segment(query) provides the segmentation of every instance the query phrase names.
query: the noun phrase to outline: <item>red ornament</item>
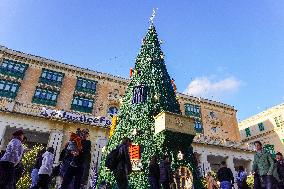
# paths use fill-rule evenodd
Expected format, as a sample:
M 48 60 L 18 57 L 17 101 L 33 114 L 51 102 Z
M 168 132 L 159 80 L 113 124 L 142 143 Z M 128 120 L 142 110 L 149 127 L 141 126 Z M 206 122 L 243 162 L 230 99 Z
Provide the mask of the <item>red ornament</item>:
M 133 68 L 130 68 L 130 79 L 132 76 L 133 72 Z
M 140 159 L 141 158 L 140 151 L 140 146 L 135 144 L 131 144 L 129 147 L 129 153 L 131 161 L 133 159 Z

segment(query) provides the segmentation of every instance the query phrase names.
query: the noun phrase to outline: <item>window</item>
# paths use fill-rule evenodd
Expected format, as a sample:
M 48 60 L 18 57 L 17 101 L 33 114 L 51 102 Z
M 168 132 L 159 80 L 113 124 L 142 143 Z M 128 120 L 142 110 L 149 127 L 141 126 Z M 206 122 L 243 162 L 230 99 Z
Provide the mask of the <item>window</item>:
M 93 94 L 95 94 L 96 90 L 96 88 L 97 82 L 95 81 L 90 80 L 82 78 L 78 78 L 77 80 L 76 89 L 78 91 L 85 92 Z
M 260 131 L 264 131 L 264 124 L 263 123 L 259 123 L 258 126 Z
M 46 69 L 43 69 L 40 80 L 39 82 L 48 84 L 50 85 L 61 86 L 63 80 L 64 74 L 59 72 L 54 71 Z
M 247 128 L 245 129 L 246 137 L 250 137 L 251 136 L 250 129 L 251 128 Z
M 185 115 L 190 116 L 200 117 L 201 116 L 200 111 L 200 106 L 192 104 L 185 104 Z
M 1 97 L 5 97 L 14 99 L 16 97 L 18 90 L 20 86 L 20 84 L 16 82 L 13 82 L 5 80 L 0 80 L 0 95 Z
M 118 108 L 116 107 L 109 107 L 108 112 L 107 111 L 108 116 L 112 117 L 117 115 L 118 113 Z
M 37 88 L 34 95 L 33 99 L 33 103 L 41 104 L 51 106 L 55 106 L 57 102 L 57 98 L 59 93 L 55 91 L 47 90 L 48 89 Z
M 25 72 L 28 67 L 28 65 L 23 63 L 18 62 L 10 60 L 4 59 L 2 64 L 0 66 L 0 73 L 7 75 L 9 75 L 14 77 L 21 78 L 21 80 L 24 76 Z
M 92 113 L 93 108 L 94 100 L 88 98 L 76 96 L 74 96 L 71 107 L 72 110 L 88 113 Z
M 195 121 L 195 126 L 194 124 L 195 130 L 197 133 L 202 133 L 203 128 L 202 127 L 202 123 L 199 121 Z
M 147 97 L 147 87 L 143 85 L 138 86 L 134 87 L 133 92 L 132 100 L 132 104 L 137 104 L 144 103 L 146 101 Z
M 218 129 L 217 127 L 212 127 L 211 130 L 212 133 L 217 133 Z
M 281 115 L 280 115 L 276 117 L 274 117 L 274 120 L 277 127 L 281 127 L 284 126 L 284 121 Z

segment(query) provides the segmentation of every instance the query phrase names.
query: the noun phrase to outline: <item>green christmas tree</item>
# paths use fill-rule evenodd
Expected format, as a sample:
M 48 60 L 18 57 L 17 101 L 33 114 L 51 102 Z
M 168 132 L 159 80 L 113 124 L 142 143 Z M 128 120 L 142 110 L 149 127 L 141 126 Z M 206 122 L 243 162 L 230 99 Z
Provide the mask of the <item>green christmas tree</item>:
M 139 145 L 141 150 L 141 169 L 130 174 L 129 177 L 129 184 L 131 189 L 145 189 L 149 188 L 148 177 L 148 167 L 150 159 L 153 155 L 157 155 L 161 158 L 163 154 L 170 154 L 172 169 L 175 170 L 182 166 L 187 167 L 192 172 L 195 188 L 199 189 L 203 188 L 201 182 L 197 178 L 197 172 L 191 145 L 194 136 L 189 136 L 182 133 L 173 133 L 169 131 L 164 131 L 155 135 L 154 117 L 161 112 L 165 111 L 174 113 L 181 114 L 180 108 L 172 83 L 172 81 L 167 71 L 164 59 L 164 55 L 161 50 L 160 43 L 155 27 L 151 24 L 146 35 L 143 40 L 141 49 L 137 57 L 131 80 L 126 91 L 118 117 L 118 121 L 117 126 L 113 135 L 110 139 L 103 154 L 102 160 L 100 166 L 99 178 L 98 183 L 106 181 L 115 186 L 114 175 L 105 166 L 105 158 L 108 153 L 121 143 L 122 138 L 126 137 L 130 137 L 134 143 Z M 180 160 L 177 157 L 180 150 L 184 155 L 184 159 Z

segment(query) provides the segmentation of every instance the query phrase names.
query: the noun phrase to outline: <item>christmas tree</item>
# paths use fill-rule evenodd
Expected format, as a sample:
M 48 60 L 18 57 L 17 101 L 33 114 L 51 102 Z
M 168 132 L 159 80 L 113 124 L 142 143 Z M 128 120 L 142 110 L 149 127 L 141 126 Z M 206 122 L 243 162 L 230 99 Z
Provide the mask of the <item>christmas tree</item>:
M 98 184 L 105 180 L 113 186 L 115 185 L 114 176 L 105 166 L 105 158 L 108 153 L 121 143 L 121 140 L 125 137 L 131 138 L 133 143 L 139 148 L 139 154 L 140 161 L 138 166 L 139 170 L 133 171 L 129 176 L 129 184 L 131 189 L 145 189 L 149 188 L 148 179 L 148 167 L 150 159 L 154 154 L 160 157 L 165 154 L 169 155 L 171 159 L 172 170 L 176 170 L 181 167 L 187 167 L 192 174 L 194 184 L 195 188 L 202 188 L 201 183 L 197 178 L 196 162 L 192 150 L 191 144 L 194 136 L 189 136 L 182 133 L 173 133 L 169 131 L 165 131 L 155 134 L 155 117 L 161 112 L 171 112 L 177 114 L 181 114 L 180 107 L 175 92 L 172 81 L 167 71 L 164 59 L 164 53 L 161 51 L 160 42 L 155 28 L 152 22 L 147 33 L 142 42 L 141 49 L 136 59 L 135 68 L 131 70 L 131 80 L 125 93 L 117 120 L 117 125 L 114 132 L 110 138 L 103 155 L 100 166 L 99 179 Z M 178 153 L 183 152 L 184 158 L 178 160 Z

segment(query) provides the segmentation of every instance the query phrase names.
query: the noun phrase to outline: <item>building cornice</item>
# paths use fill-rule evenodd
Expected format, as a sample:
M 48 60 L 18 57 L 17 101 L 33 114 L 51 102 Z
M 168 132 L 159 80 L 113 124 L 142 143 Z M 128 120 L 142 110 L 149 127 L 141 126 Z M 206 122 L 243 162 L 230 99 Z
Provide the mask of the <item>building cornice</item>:
M 101 79 L 112 80 L 126 85 L 129 83 L 129 79 L 124 78 L 109 74 L 96 71 L 71 65 L 61 62 L 30 54 L 10 49 L 4 46 L 0 46 L 0 52 L 3 52 L 5 59 L 5 56 L 13 56 L 20 60 L 27 61 L 32 64 L 36 64 L 41 66 L 45 66 L 52 67 L 56 69 L 62 69 L 71 72 L 76 73 L 76 71 L 78 75 L 88 75 L 91 77 L 95 77 Z
M 7 57 L 11 56 L 17 60 L 21 60 L 25 62 L 29 62 L 31 64 L 42 66 L 50 67 L 55 69 L 64 70 L 67 72 L 70 72 L 76 74 L 76 73 L 81 76 L 88 76 L 91 78 L 103 79 L 113 81 L 115 81 L 124 85 L 128 85 L 130 81 L 130 79 L 125 78 L 106 73 L 104 73 L 92 70 L 85 68 L 78 67 L 73 65 L 67 64 L 59 61 L 53 60 L 39 56 L 26 53 L 7 48 L 7 47 L 0 45 L 0 53 L 2 52 L 4 55 L 4 59 L 6 55 Z M 185 100 L 191 100 L 196 102 L 197 103 L 201 102 L 207 104 L 223 108 L 230 110 L 237 111 L 234 107 L 223 103 L 203 98 L 193 96 L 181 93 L 177 93 L 177 95 L 181 98 Z
M 281 111 L 281 108 L 284 112 L 284 103 L 281 103 L 281 104 L 274 106 L 266 110 L 252 116 L 239 122 L 239 127 L 241 128 L 245 126 L 247 125 L 245 124 L 250 124 L 252 122 L 259 120 L 260 118 L 264 118 L 268 116 L 273 114 L 274 112 L 275 111 L 280 109 Z
M 192 100 L 194 102 L 199 103 L 201 102 L 206 104 L 215 105 L 215 106 L 227 109 L 232 110 L 236 112 L 238 111 L 234 108 L 234 106 L 229 105 L 219 102 L 218 102 L 211 100 L 199 97 L 197 97 L 181 93 L 176 94 L 181 98 L 188 100 Z

